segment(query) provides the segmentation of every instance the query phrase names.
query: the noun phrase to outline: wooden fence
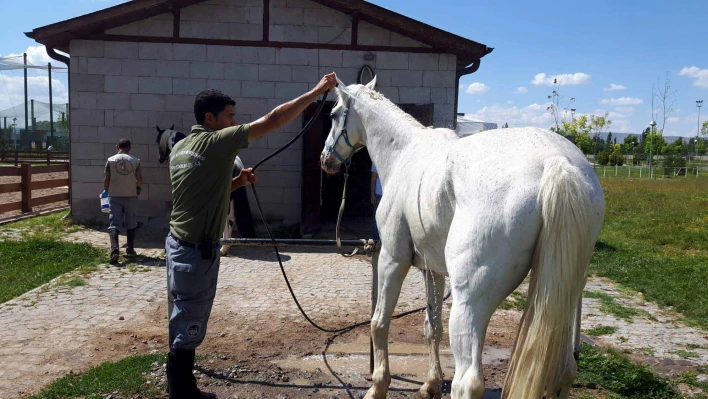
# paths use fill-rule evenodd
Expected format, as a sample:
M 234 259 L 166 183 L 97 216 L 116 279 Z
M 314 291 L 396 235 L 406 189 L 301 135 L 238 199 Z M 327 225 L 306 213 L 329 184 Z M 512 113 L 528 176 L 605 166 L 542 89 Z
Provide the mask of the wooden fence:
M 26 151 L 4 150 L 0 152 L 0 162 L 9 163 L 14 163 L 15 167 L 22 163 L 39 163 L 48 165 L 62 163 L 68 163 L 70 159 L 70 152 L 44 151 Z
M 70 168 L 69 163 L 58 165 L 35 167 L 28 163 L 24 163 L 18 167 L 6 166 L 8 167 L 0 167 L 0 176 L 21 176 L 21 182 L 0 184 L 0 194 L 22 192 L 21 201 L 0 204 L 0 213 L 15 211 L 20 210 L 24 213 L 31 212 L 33 207 L 57 202 L 70 200 L 70 193 L 67 192 L 32 198 L 32 191 L 66 186 L 70 186 L 69 178 L 65 178 L 39 181 L 32 181 L 30 176 L 38 174 L 62 172 L 68 172 Z

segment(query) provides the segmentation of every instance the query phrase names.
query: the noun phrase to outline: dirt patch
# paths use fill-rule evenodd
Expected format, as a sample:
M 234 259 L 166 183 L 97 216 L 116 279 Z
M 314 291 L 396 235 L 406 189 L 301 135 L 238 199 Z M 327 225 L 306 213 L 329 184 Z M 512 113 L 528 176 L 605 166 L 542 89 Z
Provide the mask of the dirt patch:
M 68 172 L 57 172 L 55 173 L 44 173 L 32 175 L 32 181 L 40 181 L 60 179 L 68 179 Z M 54 188 L 37 190 L 32 190 L 32 198 L 36 198 L 56 194 L 64 193 L 68 192 L 68 186 Z M 22 200 L 21 192 L 16 192 L 12 193 L 4 193 L 0 194 L 0 204 L 3 204 L 20 201 Z M 32 211 L 40 211 L 68 204 L 68 201 L 57 202 L 33 207 Z M 18 176 L 0 176 L 0 184 L 11 183 L 20 183 L 22 179 Z M 15 211 L 0 213 L 0 221 L 4 219 L 22 214 L 20 209 Z

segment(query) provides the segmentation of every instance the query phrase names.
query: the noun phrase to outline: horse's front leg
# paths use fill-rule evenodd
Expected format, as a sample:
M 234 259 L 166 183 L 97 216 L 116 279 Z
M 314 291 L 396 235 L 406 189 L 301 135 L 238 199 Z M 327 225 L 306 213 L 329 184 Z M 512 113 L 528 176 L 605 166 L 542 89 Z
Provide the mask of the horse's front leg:
M 386 397 L 391 380 L 388 358 L 388 339 L 391 317 L 399 297 L 403 282 L 410 268 L 410 259 L 396 259 L 383 247 L 379 255 L 378 288 L 378 296 L 375 310 L 371 322 L 371 333 L 374 349 L 374 371 L 372 377 L 373 385 L 366 394 L 366 399 L 382 399 Z
M 235 224 L 235 216 L 234 201 L 230 198 L 229 205 L 229 211 L 227 219 L 225 223 L 223 234 L 223 238 L 233 238 L 233 227 Z M 221 256 L 227 256 L 231 245 L 226 244 L 222 244 L 221 249 Z
M 441 388 L 443 380 L 443 375 L 440 363 L 439 354 L 439 347 L 443 332 L 442 317 L 442 307 L 444 295 L 445 279 L 443 275 L 423 270 L 426 286 L 427 306 L 426 317 L 424 323 L 424 333 L 429 349 L 429 368 L 427 378 L 425 383 L 421 388 L 418 394 L 413 396 L 418 398 L 431 399 L 441 397 Z

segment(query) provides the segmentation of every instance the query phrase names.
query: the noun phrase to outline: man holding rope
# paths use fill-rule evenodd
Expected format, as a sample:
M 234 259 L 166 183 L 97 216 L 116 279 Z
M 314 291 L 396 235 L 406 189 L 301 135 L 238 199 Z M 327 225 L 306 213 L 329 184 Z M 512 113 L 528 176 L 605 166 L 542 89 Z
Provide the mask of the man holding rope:
M 335 73 L 325 75 L 314 89 L 291 101 L 279 106 L 263 117 L 249 124 L 236 125 L 233 99 L 216 90 L 206 90 L 197 96 L 194 107 L 197 124 L 192 129 L 192 133 L 174 146 L 169 162 L 173 205 L 170 223 L 170 231 L 166 239 L 168 287 L 169 351 L 167 365 L 168 393 L 170 399 L 216 398 L 213 394 L 200 392 L 192 373 L 196 348 L 203 342 L 216 291 L 220 260 L 219 241 L 227 216 L 230 191 L 257 181 L 257 175 L 250 169 L 243 169 L 236 178 L 231 178 L 235 156 L 250 142 L 291 122 L 321 95 L 337 86 Z

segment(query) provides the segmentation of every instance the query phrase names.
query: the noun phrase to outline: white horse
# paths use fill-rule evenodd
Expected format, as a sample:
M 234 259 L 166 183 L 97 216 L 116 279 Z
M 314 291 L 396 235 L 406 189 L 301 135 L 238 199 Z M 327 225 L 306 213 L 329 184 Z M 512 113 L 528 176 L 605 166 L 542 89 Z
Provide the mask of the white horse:
M 450 130 L 426 128 L 375 91 L 375 80 L 368 84 L 337 88 L 338 101 L 332 112 L 333 125 L 321 156 L 321 168 L 329 173 L 337 173 L 341 164 L 349 162 L 354 151 L 366 146 L 379 174 L 384 194 L 375 217 L 381 234 L 378 280 L 378 300 L 371 324 L 375 361 L 373 384 L 365 398 L 385 398 L 389 386 L 388 335 L 390 322 L 404 279 L 412 265 L 424 271 L 428 308 L 423 330 L 431 352 L 428 376 L 416 397 L 439 398 L 443 376 L 438 353 L 442 332 L 442 302 L 446 275 L 450 278 L 453 302 L 449 322 L 449 336 L 456 364 L 451 393 L 453 399 L 481 398 L 484 391 L 482 352 L 488 323 L 497 306 L 531 273 L 528 299 L 504 385 L 503 398 L 522 399 L 567 398 L 578 368 L 573 356 L 576 308 L 586 281 L 589 262 L 604 219 L 604 194 L 594 171 L 582 153 L 569 140 L 547 130 L 535 128 L 492 130 L 461 139 Z
M 237 222 L 247 218 L 248 223 L 242 223 L 243 227 L 247 224 L 252 225 L 252 220 L 245 191 L 242 187 L 230 193 L 229 212 L 223 231 L 223 238 L 233 238 L 233 229 Z M 168 129 L 161 129 L 157 126 L 158 135 L 156 141 L 158 145 L 160 155 L 159 162 L 161 164 L 168 160 L 172 149 L 176 143 L 185 138 L 187 135 L 174 130 L 174 125 Z M 232 176 L 236 177 L 244 167 L 244 165 L 240 158 L 236 155 Z M 221 248 L 221 255 L 227 256 L 231 245 L 224 244 Z M 239 217 L 237 218 L 237 212 Z

